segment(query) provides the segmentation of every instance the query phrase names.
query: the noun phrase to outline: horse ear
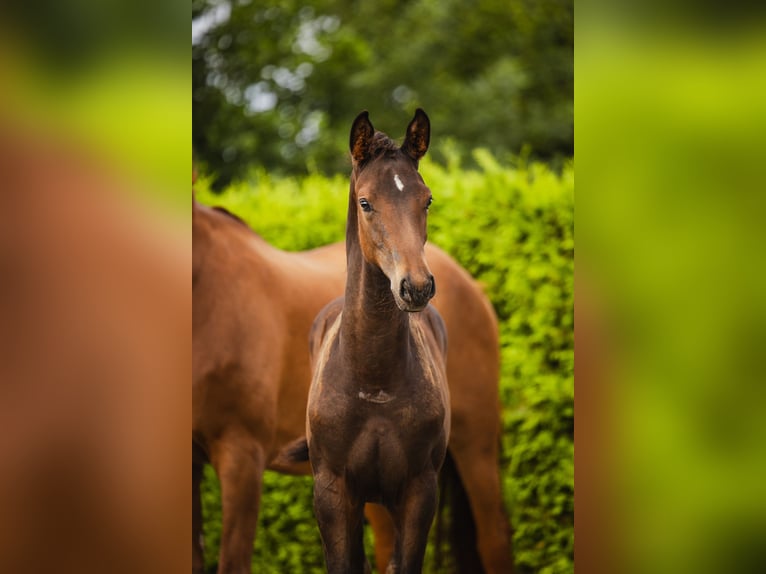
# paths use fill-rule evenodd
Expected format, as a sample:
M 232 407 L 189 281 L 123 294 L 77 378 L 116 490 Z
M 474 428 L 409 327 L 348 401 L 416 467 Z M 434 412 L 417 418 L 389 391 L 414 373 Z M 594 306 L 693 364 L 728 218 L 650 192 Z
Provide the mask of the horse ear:
M 370 146 L 374 133 L 374 128 L 368 117 L 368 111 L 366 110 L 358 115 L 351 126 L 349 145 L 352 158 L 355 163 L 359 163 L 364 161 L 368 158 L 370 151 Z
M 430 140 L 430 121 L 427 115 L 422 109 L 418 108 L 413 118 L 407 128 L 405 140 L 402 146 L 402 150 L 413 159 L 417 161 L 421 159 L 427 151 Z

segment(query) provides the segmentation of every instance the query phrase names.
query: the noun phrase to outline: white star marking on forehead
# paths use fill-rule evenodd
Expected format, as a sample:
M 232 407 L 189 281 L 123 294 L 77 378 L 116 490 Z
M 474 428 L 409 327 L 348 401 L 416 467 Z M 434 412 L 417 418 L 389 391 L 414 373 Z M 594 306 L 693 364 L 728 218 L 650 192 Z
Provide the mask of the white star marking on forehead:
M 404 185 L 398 175 L 399 174 L 395 174 L 394 177 L 394 181 L 397 188 L 401 191 L 403 190 L 404 186 Z

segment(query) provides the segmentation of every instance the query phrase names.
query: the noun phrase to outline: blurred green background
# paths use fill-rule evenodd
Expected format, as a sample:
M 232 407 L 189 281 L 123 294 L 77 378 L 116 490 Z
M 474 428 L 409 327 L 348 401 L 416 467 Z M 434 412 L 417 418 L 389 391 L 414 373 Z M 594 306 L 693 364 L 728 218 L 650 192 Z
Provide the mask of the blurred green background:
M 766 343 L 766 277 L 763 256 L 766 197 L 766 40 L 763 9 L 707 5 L 690 10 L 676 3 L 661 7 L 651 3 L 643 7 L 591 5 L 578 14 L 576 113 L 579 179 L 577 300 L 589 303 L 576 323 L 599 334 L 578 344 L 578 362 L 599 363 L 600 376 L 578 378 L 578 387 L 606 400 L 598 406 L 578 402 L 578 422 L 586 417 L 608 422 L 589 434 L 577 434 L 578 454 L 598 440 L 603 449 L 590 458 L 592 466 L 578 475 L 578 493 L 587 489 L 579 476 L 608 477 L 607 487 L 578 505 L 578 547 L 590 533 L 590 559 L 581 563 L 587 573 L 605 564 L 604 539 L 609 539 L 611 565 L 600 571 L 665 573 L 762 572 L 766 570 L 766 389 L 763 365 Z M 605 522 L 588 526 L 587 518 L 598 509 Z
M 151 207 L 158 207 L 175 217 L 188 215 L 188 178 L 192 163 L 189 142 L 191 105 L 188 99 L 188 35 L 186 6 L 178 0 L 168 0 L 160 5 L 146 0 L 137 0 L 129 3 L 122 0 L 43 0 L 36 2 L 10 2 L 3 3 L 0 22 L 0 129 L 18 130 L 33 134 L 43 141 L 56 141 L 88 158 L 94 171 L 106 170 L 123 183 L 128 194 L 138 196 Z

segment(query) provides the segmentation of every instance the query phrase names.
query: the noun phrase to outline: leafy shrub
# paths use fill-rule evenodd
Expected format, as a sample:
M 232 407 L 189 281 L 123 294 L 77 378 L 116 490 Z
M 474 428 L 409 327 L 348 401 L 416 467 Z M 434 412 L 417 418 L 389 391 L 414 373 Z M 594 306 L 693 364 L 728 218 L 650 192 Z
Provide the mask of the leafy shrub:
M 429 238 L 454 256 L 483 285 L 494 306 L 500 322 L 502 371 L 501 386 L 504 429 L 502 454 L 504 490 L 515 530 L 514 541 L 515 558 L 521 572 L 568 572 L 573 570 L 573 504 L 574 482 L 573 455 L 574 396 L 573 272 L 574 260 L 574 169 L 568 165 L 559 176 L 542 164 L 520 165 L 514 169 L 499 165 L 489 153 L 479 149 L 473 154 L 482 171 L 463 171 L 454 157 L 445 169 L 431 164 L 423 165 L 423 176 L 436 198 L 429 219 Z
M 503 406 L 502 483 L 513 526 L 515 559 L 521 572 L 562 573 L 573 572 L 574 469 L 573 464 L 574 392 L 573 274 L 574 258 L 574 167 L 568 163 L 559 175 L 541 163 L 502 166 L 487 151 L 475 150 L 474 159 L 481 169 L 463 169 L 454 153 L 444 167 L 425 160 L 420 169 L 435 198 L 429 219 L 429 240 L 451 253 L 483 286 L 493 304 L 500 322 L 502 367 L 500 389 Z M 197 198 L 205 204 L 222 204 L 245 219 L 262 236 L 276 246 L 289 250 L 304 249 L 343 239 L 347 204 L 348 179 L 313 175 L 300 179 L 274 179 L 258 172 L 254 184 L 241 183 L 215 197 L 201 184 Z M 323 564 L 318 532 L 311 512 L 311 478 L 296 478 L 267 473 L 252 572 L 322 572 Z M 215 474 L 208 470 L 204 487 L 205 530 L 208 564 L 214 564 L 220 535 L 220 512 Z

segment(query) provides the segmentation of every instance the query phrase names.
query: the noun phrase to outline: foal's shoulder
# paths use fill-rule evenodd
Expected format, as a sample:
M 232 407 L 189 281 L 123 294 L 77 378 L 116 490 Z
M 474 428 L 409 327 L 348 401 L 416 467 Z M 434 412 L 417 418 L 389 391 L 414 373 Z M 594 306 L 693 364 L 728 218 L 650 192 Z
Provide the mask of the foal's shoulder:
M 318 356 L 328 332 L 335 323 L 343 308 L 344 297 L 342 296 L 332 301 L 319 311 L 313 323 L 309 335 L 309 347 L 312 364 L 317 356 Z

